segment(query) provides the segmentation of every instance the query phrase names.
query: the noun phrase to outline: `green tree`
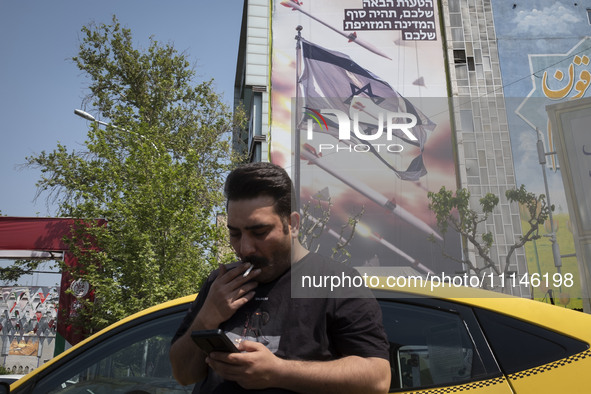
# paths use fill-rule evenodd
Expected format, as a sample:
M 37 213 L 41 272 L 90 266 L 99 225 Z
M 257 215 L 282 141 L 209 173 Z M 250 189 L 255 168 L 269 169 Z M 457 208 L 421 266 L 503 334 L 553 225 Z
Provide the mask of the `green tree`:
M 131 30 L 122 27 L 114 15 L 111 23 L 83 26 L 78 55 L 72 59 L 87 78 L 89 93 L 83 100 L 84 108 L 110 124 L 103 128 L 93 121 L 83 150 L 69 150 L 59 142 L 56 149 L 27 158 L 27 165 L 41 169 L 42 175 L 37 184 L 38 190 L 59 206 L 58 215 L 83 219 L 79 231 L 69 241 L 80 262 L 78 267 L 61 267 L 75 277 L 87 281 L 95 292 L 95 303 L 85 303 L 80 316 L 90 320 L 91 329 L 97 329 L 132 313 L 169 299 L 195 292 L 206 275 L 219 260 L 225 229 L 216 225 L 216 215 L 223 211 L 222 185 L 226 172 L 236 159 L 231 152 L 229 138 L 234 128 L 242 124 L 240 117 L 232 115 L 212 86 L 212 81 L 195 83 L 195 72 L 186 55 L 177 51 L 172 44 L 162 44 L 151 37 L 148 49 L 134 48 Z M 106 219 L 106 226 L 97 225 L 92 219 Z
M 547 205 L 545 194 L 537 195 L 526 190 L 523 184 L 519 189 L 507 190 L 505 196 L 509 202 L 519 204 L 525 207 L 529 215 L 528 222 L 530 228 L 510 247 L 505 258 L 504 268 L 499 262 L 494 261 L 490 254 L 494 239 L 492 232 L 485 232 L 482 228 L 499 203 L 499 197 L 491 193 L 487 193 L 484 197 L 479 200 L 480 206 L 480 211 L 470 208 L 470 193 L 466 188 L 458 189 L 455 194 L 443 186 L 438 193 L 429 192 L 428 197 L 430 201 L 429 209 L 435 213 L 438 227 L 441 233 L 445 233 L 450 227 L 463 237 L 463 260 L 443 252 L 445 256 L 467 266 L 473 272 L 478 275 L 484 271 L 490 269 L 498 275 L 509 271 L 510 260 L 516 249 L 524 246 L 527 242 L 538 239 L 542 236 L 539 231 L 549 216 L 550 212 L 555 207 Z M 469 243 L 473 246 L 478 254 L 484 261 L 484 265 L 479 266 L 474 262 L 469 260 L 468 247 Z
M 331 217 L 331 212 L 333 205 L 330 197 L 321 197 L 319 193 L 310 200 L 302 205 L 301 210 L 301 226 L 299 238 L 302 245 L 312 252 L 318 252 L 323 241 L 321 237 L 330 235 L 329 239 L 334 238 L 335 244 L 331 249 L 331 253 L 330 258 L 335 261 L 345 263 L 349 261 L 351 255 L 348 249 L 352 240 L 356 232 L 356 228 L 366 208 L 362 207 L 361 211 L 353 216 L 349 216 L 347 222 L 335 229 L 330 228 L 328 224 Z M 324 246 L 331 243 L 329 240 L 324 240 Z

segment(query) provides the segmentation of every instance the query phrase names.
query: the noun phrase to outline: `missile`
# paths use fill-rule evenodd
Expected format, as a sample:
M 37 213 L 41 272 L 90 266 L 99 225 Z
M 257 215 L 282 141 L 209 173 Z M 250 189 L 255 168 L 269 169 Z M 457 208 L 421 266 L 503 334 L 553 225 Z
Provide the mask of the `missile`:
M 431 227 L 399 205 L 382 194 L 363 183 L 352 178 L 342 175 L 335 169 L 325 162 L 321 160 L 314 148 L 308 144 L 304 144 L 301 154 L 301 158 L 321 168 L 347 185 L 363 195 L 415 227 L 429 235 L 433 236 L 438 240 L 443 241 L 442 237 L 434 231 Z
M 389 249 L 393 251 L 402 257 L 410 263 L 416 269 L 428 274 L 435 275 L 433 271 L 417 260 L 407 254 L 386 240 L 380 235 L 374 232 L 373 231 L 370 235 L 373 239 L 377 241 Z
M 379 49 L 367 42 L 358 38 L 356 32 L 348 33 L 343 32 L 327 23 L 314 16 L 301 8 L 301 3 L 297 0 L 285 0 L 280 3 L 284 6 L 300 12 L 325 26 L 346 38 L 351 42 L 354 42 L 372 52 L 387 59 L 392 60 L 392 59 L 382 52 Z

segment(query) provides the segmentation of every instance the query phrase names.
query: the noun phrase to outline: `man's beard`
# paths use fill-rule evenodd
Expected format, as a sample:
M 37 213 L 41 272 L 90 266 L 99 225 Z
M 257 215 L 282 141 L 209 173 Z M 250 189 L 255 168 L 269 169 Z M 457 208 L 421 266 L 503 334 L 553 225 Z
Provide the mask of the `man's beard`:
M 263 256 L 259 256 L 253 255 L 244 257 L 242 260 L 243 263 L 251 263 L 255 268 L 263 269 L 269 267 L 275 267 L 279 266 L 287 270 L 291 265 L 292 256 L 291 255 L 292 249 L 291 242 L 279 249 L 280 250 L 275 251 L 270 259 Z M 278 272 L 274 273 L 278 275 Z
M 272 261 L 266 257 L 260 256 L 248 256 L 241 260 L 245 263 L 250 263 L 256 268 L 262 268 L 275 265 L 281 264 L 287 262 L 291 263 L 291 250 L 282 250 L 277 252 L 273 254 Z

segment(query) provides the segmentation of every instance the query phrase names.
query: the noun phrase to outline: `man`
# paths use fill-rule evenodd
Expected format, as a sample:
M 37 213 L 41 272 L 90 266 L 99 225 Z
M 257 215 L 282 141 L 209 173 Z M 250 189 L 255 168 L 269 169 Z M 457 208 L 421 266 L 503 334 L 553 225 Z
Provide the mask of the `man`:
M 264 392 L 337 393 L 386 393 L 390 383 L 389 345 L 383 330 L 379 305 L 373 298 L 294 298 L 291 293 L 292 276 L 307 272 L 343 274 L 344 265 L 327 261 L 303 248 L 298 239 L 300 216 L 292 207 L 293 187 L 290 178 L 282 168 L 269 163 L 253 163 L 236 169 L 228 176 L 225 187 L 230 242 L 241 262 L 219 267 L 207 280 L 173 340 L 170 353 L 174 376 L 183 385 L 204 381 L 194 389 L 201 393 L 235 393 L 245 389 Z M 190 336 L 191 331 L 222 328 L 237 344 L 240 353 L 213 352 L 208 356 L 195 345 Z M 253 271 L 245 275 L 251 265 Z

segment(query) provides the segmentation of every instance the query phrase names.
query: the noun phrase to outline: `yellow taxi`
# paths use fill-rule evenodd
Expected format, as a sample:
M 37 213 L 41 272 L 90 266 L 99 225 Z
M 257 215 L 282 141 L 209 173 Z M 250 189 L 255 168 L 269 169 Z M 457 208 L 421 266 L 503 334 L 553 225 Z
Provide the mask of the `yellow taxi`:
M 448 290 L 440 289 L 435 293 L 423 288 L 383 289 L 383 285 L 378 285 L 373 290 L 382 308 L 384 323 L 390 342 L 390 360 L 392 372 L 391 392 L 400 393 L 555 393 L 591 393 L 591 315 L 540 302 L 469 288 Z M 193 386 L 179 386 L 172 376 L 168 355 L 171 338 L 195 295 L 157 305 L 131 316 L 103 330 L 48 362 L 11 385 L 0 384 L 0 392 L 30 393 L 192 393 Z

